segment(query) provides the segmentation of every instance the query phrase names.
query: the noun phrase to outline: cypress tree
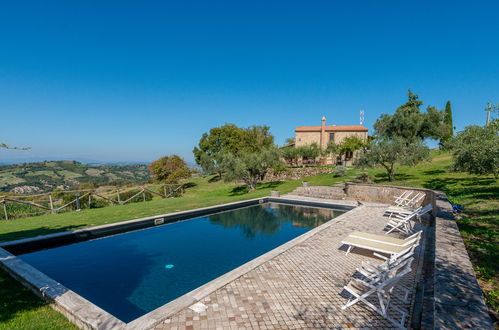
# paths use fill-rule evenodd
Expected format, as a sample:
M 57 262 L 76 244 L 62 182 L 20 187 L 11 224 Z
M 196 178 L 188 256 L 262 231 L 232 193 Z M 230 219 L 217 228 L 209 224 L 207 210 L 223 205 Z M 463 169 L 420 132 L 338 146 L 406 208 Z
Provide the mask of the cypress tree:
M 450 147 L 447 142 L 448 142 L 452 139 L 453 135 L 453 128 L 454 130 L 453 123 L 452 115 L 451 102 L 447 101 L 445 108 L 443 122 L 447 129 L 447 132 L 442 137 L 439 144 L 441 149 L 447 149 Z

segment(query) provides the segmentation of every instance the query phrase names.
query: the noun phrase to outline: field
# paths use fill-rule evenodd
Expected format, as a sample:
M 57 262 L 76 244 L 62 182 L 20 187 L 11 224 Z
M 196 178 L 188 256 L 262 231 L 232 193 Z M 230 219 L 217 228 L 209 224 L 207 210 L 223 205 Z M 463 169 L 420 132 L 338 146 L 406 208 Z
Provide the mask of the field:
M 64 187 L 64 189 L 73 188 L 82 183 L 93 183 L 99 185 L 108 184 L 112 185 L 127 184 L 141 184 L 150 180 L 150 175 L 145 165 L 94 166 L 71 161 L 53 161 L 51 162 L 44 162 L 8 165 L 0 165 L 0 192 L 8 192 L 12 191 L 23 194 L 51 191 L 59 187 Z
M 498 244 L 499 224 L 499 182 L 493 177 L 481 177 L 451 172 L 449 168 L 451 159 L 448 154 L 435 152 L 433 161 L 409 168 L 404 167 L 399 170 L 395 181 L 389 184 L 405 186 L 429 188 L 444 191 L 452 202 L 464 206 L 464 212 L 458 217 L 458 224 L 488 303 L 492 310 L 498 311 L 498 275 L 499 262 Z M 282 193 L 290 192 L 305 180 L 265 183 L 260 185 L 258 189 L 248 194 L 243 186 L 218 181 L 210 182 L 212 178 L 192 178 L 184 197 L 173 199 L 155 199 L 148 202 L 86 210 L 71 213 L 41 216 L 0 222 L 0 241 L 5 241 L 79 228 L 188 209 L 269 195 L 270 190 L 278 190 Z M 54 311 L 2 271 L 0 272 L 0 329 L 49 329 L 67 329 L 70 325 L 60 314 Z M 342 181 L 354 179 L 359 170 L 349 170 L 346 177 L 335 178 L 330 173 L 307 178 L 311 185 L 329 185 Z M 369 176 L 374 183 L 387 184 L 387 178 L 382 170 L 368 170 Z

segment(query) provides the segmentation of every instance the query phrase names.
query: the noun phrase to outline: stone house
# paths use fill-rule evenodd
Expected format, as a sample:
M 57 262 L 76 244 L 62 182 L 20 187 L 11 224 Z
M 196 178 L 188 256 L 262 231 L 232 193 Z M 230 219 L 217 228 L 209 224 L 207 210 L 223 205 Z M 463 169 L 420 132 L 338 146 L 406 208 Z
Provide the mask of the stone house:
M 300 126 L 295 128 L 295 146 L 297 147 L 309 145 L 315 143 L 322 149 L 325 149 L 330 141 L 334 141 L 334 143 L 339 144 L 347 137 L 352 136 L 356 136 L 363 141 L 367 141 L 368 137 L 368 129 L 361 125 L 348 125 L 344 126 L 338 125 L 326 125 L 326 118 L 322 116 L 322 121 L 320 126 Z M 342 160 L 338 157 L 329 157 L 320 159 L 321 164 L 328 165 L 340 164 L 347 165 L 351 165 L 358 153 L 357 151 L 353 153 L 347 153 Z M 304 159 L 302 161 L 306 163 L 311 160 Z

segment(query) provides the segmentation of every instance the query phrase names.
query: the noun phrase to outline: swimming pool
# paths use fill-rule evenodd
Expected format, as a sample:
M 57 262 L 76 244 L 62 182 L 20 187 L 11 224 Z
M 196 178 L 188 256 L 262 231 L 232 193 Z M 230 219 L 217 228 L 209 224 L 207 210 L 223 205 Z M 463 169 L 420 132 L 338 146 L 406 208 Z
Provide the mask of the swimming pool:
M 217 213 L 174 223 L 29 253 L 19 255 L 21 259 L 73 291 L 125 322 L 133 320 L 159 307 L 257 257 L 343 213 L 339 210 L 269 202 Z

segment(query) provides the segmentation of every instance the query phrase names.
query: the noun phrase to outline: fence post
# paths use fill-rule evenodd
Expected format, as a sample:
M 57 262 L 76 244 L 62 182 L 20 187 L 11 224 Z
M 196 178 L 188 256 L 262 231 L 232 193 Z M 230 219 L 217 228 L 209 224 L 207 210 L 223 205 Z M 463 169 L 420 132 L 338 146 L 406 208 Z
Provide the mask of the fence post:
M 143 194 L 143 200 L 145 203 L 146 199 L 145 192 L 143 188 L 142 196 Z
M 89 194 L 88 203 L 88 207 L 90 210 L 91 206 L 91 193 Z
M 49 197 L 49 201 L 50 205 L 51 213 L 54 213 L 54 209 L 53 205 L 52 194 L 50 194 Z
M 6 203 L 7 202 L 3 201 L 3 207 L 5 216 L 5 220 L 8 220 L 8 215 L 6 207 Z
M 169 197 L 173 197 L 173 193 L 172 184 L 169 184 Z
M 166 185 L 163 185 L 164 197 L 165 198 L 167 198 L 166 189 Z
M 117 191 L 117 196 L 118 204 L 121 204 L 120 196 L 119 192 L 119 188 Z
M 78 212 L 80 209 L 80 205 L 79 192 L 76 192 L 76 206 Z

